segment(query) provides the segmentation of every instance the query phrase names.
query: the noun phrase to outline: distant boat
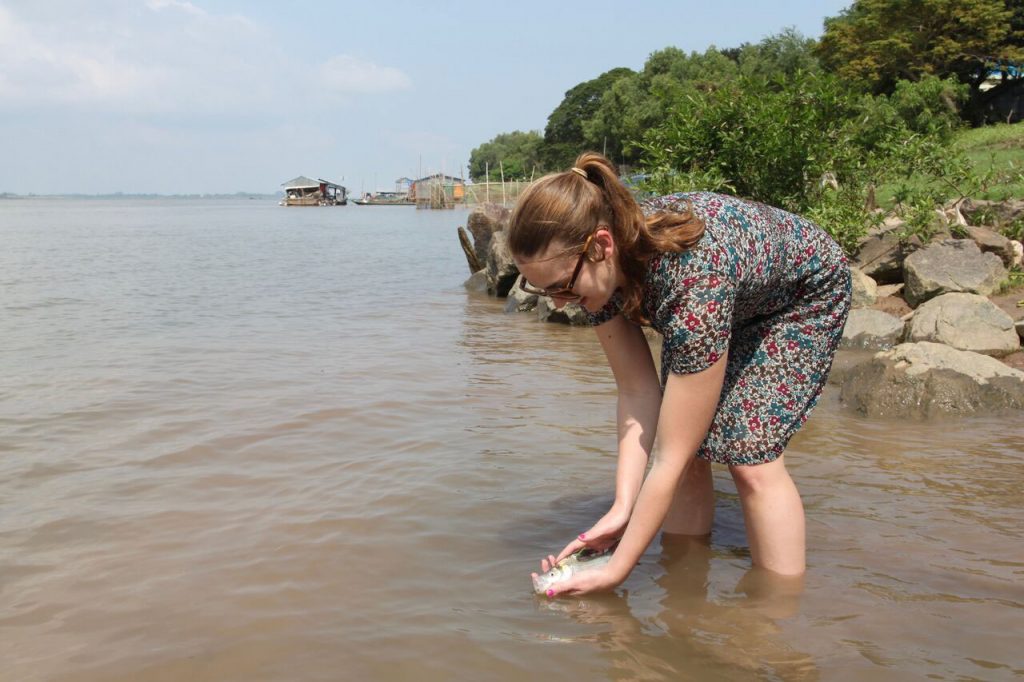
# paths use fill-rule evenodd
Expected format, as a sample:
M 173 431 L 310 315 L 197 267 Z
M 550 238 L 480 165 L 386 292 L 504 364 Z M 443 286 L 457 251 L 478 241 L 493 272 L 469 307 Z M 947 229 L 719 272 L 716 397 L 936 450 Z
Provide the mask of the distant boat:
M 279 202 L 280 206 L 343 206 L 347 204 L 347 190 L 344 186 L 322 179 L 312 179 L 305 176 L 301 176 L 282 184 L 285 190 L 285 196 Z
M 358 205 L 385 205 L 414 206 L 415 202 L 411 200 L 406 192 L 382 191 L 374 193 L 365 193 L 362 198 L 351 200 Z

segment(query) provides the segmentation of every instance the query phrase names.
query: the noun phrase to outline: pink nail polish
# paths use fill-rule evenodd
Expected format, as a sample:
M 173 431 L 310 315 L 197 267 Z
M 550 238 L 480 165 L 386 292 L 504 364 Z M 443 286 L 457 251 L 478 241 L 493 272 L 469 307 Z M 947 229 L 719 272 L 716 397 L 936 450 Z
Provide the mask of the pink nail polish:
M 554 595 L 554 594 L 553 590 L 550 589 L 546 591 L 547 596 L 549 597 L 553 597 Z
M 582 533 L 578 536 L 580 540 L 585 540 L 586 538 L 584 533 Z

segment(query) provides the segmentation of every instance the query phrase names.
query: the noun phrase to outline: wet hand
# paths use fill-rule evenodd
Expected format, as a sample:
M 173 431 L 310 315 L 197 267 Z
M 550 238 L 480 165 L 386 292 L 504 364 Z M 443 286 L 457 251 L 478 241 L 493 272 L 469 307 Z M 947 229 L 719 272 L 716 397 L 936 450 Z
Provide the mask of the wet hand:
M 585 531 L 567 545 L 554 559 L 552 563 L 556 563 L 571 554 L 585 547 L 598 551 L 604 551 L 616 543 L 621 536 L 630 518 L 629 512 L 614 507 L 589 529 Z
M 546 594 L 550 599 L 562 595 L 571 596 L 610 591 L 623 582 L 626 576 L 619 574 L 609 565 L 599 569 L 587 571 L 576 575 L 570 578 L 556 583 L 547 590 Z

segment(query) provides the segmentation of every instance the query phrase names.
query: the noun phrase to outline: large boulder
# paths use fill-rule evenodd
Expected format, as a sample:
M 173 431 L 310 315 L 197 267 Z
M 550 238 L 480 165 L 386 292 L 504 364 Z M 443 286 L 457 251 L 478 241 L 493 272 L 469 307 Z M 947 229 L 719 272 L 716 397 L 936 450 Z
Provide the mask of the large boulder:
M 504 230 L 492 234 L 486 261 L 486 268 L 488 280 L 488 293 L 498 297 L 505 297 L 515 283 L 519 273 L 518 269 L 513 260 L 507 244 L 507 234 Z
M 840 396 L 842 401 L 864 415 L 872 417 L 883 416 L 906 418 L 925 418 L 944 415 L 960 415 L 1009 409 L 1024 409 L 1024 372 L 1012 368 L 989 356 L 958 350 L 943 344 L 922 342 L 900 344 L 893 349 L 875 354 L 872 359 L 859 365 L 847 373 L 842 384 Z
M 891 348 L 902 340 L 904 329 L 904 324 L 900 319 L 879 310 L 858 308 L 850 311 L 842 336 L 840 347 L 844 349 L 857 349 L 880 350 Z
M 858 267 L 850 267 L 852 279 L 852 307 L 856 308 L 869 307 L 875 303 L 878 297 L 878 285 L 872 278 L 865 274 Z
M 961 211 L 971 225 L 1003 225 L 1014 222 L 1024 216 L 1024 200 L 1013 199 L 1005 201 L 992 201 L 972 199 L 968 199 L 961 204 Z
M 869 360 L 847 373 L 839 397 L 857 412 L 869 417 L 925 418 L 946 415 L 966 415 L 1003 410 L 1024 410 L 1024 372 L 1008 367 L 995 358 L 937 343 L 901 343 L 893 349 L 877 353 Z
M 488 286 L 487 269 L 481 269 L 470 276 L 464 283 L 465 288 L 470 291 L 481 293 L 487 292 Z
M 991 253 L 982 253 L 977 244 L 971 240 L 950 239 L 921 249 L 908 256 L 903 263 L 905 287 L 903 293 L 905 300 L 914 308 L 929 299 L 945 293 L 958 292 L 973 293 L 986 296 L 992 294 L 1006 276 L 1006 269 L 999 257 Z
M 948 293 L 927 301 L 916 310 L 910 323 L 907 340 L 911 342 L 927 341 L 943 343 L 958 349 L 999 357 L 1015 352 L 1020 348 L 1020 342 L 1012 318 L 986 297 L 968 293 Z
M 490 248 L 492 234 L 502 231 L 508 226 L 511 210 L 498 204 L 484 203 L 474 207 L 467 219 L 467 228 L 472 235 L 475 254 L 481 263 L 486 262 Z
M 1001 259 L 1005 267 L 1010 268 L 1015 264 L 1016 255 L 1012 241 L 1003 235 L 983 227 L 966 227 L 967 235 L 977 244 L 983 253 L 993 253 Z
M 854 258 L 854 265 L 878 284 L 891 284 L 903 281 L 903 262 L 907 256 L 923 246 L 921 240 L 915 236 L 902 240 L 900 236 L 903 225 L 899 222 L 893 222 L 883 229 L 873 232 L 858 244 Z
M 556 308 L 551 298 L 544 296 L 538 298 L 537 307 L 539 321 L 560 323 L 585 327 L 588 323 L 587 311 L 577 303 L 567 303 L 561 308 Z
M 521 275 L 516 279 L 514 284 L 507 294 L 506 303 L 504 308 L 505 312 L 528 312 L 537 309 L 539 295 L 528 293 L 521 288 L 521 284 L 523 280 Z

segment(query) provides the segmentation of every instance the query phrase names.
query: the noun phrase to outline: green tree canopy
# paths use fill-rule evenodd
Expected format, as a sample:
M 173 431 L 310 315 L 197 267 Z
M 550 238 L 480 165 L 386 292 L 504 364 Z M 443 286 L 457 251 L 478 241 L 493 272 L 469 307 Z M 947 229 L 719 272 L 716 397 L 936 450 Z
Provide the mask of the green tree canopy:
M 470 177 L 475 181 L 498 180 L 503 173 L 505 179 L 518 179 L 531 177 L 535 171 L 542 172 L 541 150 L 543 145 L 543 138 L 538 131 L 516 131 L 509 133 L 503 133 L 473 149 L 470 155 L 469 168 Z
M 582 124 L 584 147 L 602 151 L 619 164 L 632 165 L 638 161 L 640 152 L 639 142 L 645 131 L 662 122 L 669 108 L 685 98 L 688 92 L 713 90 L 739 74 L 738 65 L 713 46 L 703 53 L 693 52 L 689 54 L 673 46 L 653 52 L 648 58 L 641 72 L 627 74 L 619 78 L 604 93 L 595 113 Z
M 807 38 L 791 27 L 778 34 L 767 37 L 757 44 L 745 44 L 736 51 L 735 61 L 739 64 L 739 69 L 742 74 L 749 77 L 770 78 L 782 76 L 790 77 L 799 72 L 814 73 L 821 69 L 820 63 L 815 53 L 816 43 L 813 39 Z
M 857 0 L 837 17 L 825 19 L 825 32 L 816 51 L 824 66 L 842 78 L 876 94 L 892 92 L 899 80 L 917 81 L 927 74 L 942 77 L 953 75 L 976 90 L 984 76 L 982 67 L 992 59 L 1019 59 L 1020 52 L 1013 43 L 1013 8 L 1019 8 L 1020 0 Z
M 579 84 L 567 91 L 561 103 L 549 116 L 544 135 L 544 160 L 549 168 L 564 169 L 570 166 L 580 152 L 584 151 L 587 145 L 583 129 L 584 122 L 593 117 L 601 102 L 603 95 L 617 80 L 635 73 L 629 68 L 617 68 L 606 72 L 591 80 Z

